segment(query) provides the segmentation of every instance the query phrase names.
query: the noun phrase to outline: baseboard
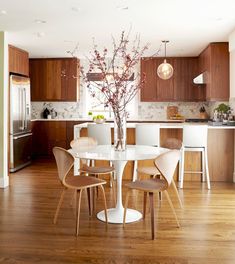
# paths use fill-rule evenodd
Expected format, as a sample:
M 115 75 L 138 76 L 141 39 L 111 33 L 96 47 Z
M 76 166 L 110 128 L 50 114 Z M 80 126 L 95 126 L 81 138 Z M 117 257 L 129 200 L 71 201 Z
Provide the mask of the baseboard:
M 5 188 L 9 186 L 9 176 L 8 176 L 5 178 L 1 177 L 0 180 L 0 188 Z

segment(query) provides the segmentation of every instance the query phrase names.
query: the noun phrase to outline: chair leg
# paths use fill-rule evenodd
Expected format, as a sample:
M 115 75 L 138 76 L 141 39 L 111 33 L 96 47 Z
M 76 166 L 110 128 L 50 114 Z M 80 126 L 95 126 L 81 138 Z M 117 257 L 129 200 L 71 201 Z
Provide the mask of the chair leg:
M 87 188 L 87 195 L 88 201 L 89 215 L 90 217 L 92 215 L 91 200 L 91 194 L 90 190 L 91 192 L 90 188 Z
M 113 173 L 111 173 L 110 178 L 110 182 L 112 186 L 112 193 L 115 205 L 116 205 L 116 193 L 114 181 L 114 177 Z
M 62 191 L 58 204 L 56 210 L 54 217 L 53 223 L 56 224 L 57 222 L 57 220 L 60 208 L 62 204 L 64 197 L 66 189 L 65 187 Z
M 154 197 L 152 192 L 149 192 L 150 207 L 151 219 L 151 229 L 152 239 L 153 241 L 155 237 L 155 233 L 154 218 Z
M 95 194 L 96 190 L 96 187 L 93 187 L 92 190 L 92 209 L 94 214 L 96 207 L 96 202 L 95 200 L 96 196 L 96 192 Z
M 147 199 L 147 192 L 144 192 L 143 206 L 143 219 L 145 219 L 146 213 Z
M 110 178 L 110 188 L 114 187 L 113 186 L 114 174 L 114 172 L 112 172 L 111 175 L 112 178 Z M 112 162 L 110 160 L 109 164 L 110 168 L 112 166 Z
M 185 153 L 184 149 L 181 150 L 181 154 L 180 163 L 181 163 L 180 166 L 180 188 L 183 188 L 184 172 L 184 159 Z
M 174 189 L 178 200 L 181 208 L 183 208 L 182 202 L 179 195 L 177 188 L 175 184 L 174 179 L 172 179 L 172 185 Z
M 103 185 L 100 185 L 101 190 L 103 195 L 104 204 L 105 218 L 106 224 L 108 224 L 108 219 L 107 210 L 107 206 L 105 193 Z
M 77 190 L 77 198 L 76 196 L 77 200 L 76 198 L 77 203 L 76 208 L 76 236 L 78 236 L 79 230 L 79 225 L 80 213 L 81 201 L 82 191 L 84 190 L 80 189 L 82 190 Z
M 211 188 L 210 185 L 209 168 L 208 165 L 208 155 L 207 148 L 205 148 L 205 163 L 206 171 L 207 185 L 209 190 Z
M 165 189 L 164 193 L 166 196 L 168 202 L 175 217 L 177 224 L 178 227 L 180 227 L 180 226 L 177 215 L 176 214 L 176 213 L 171 200 L 167 191 Z
M 126 214 L 128 202 L 130 193 L 130 190 L 128 190 L 126 194 L 125 204 L 124 208 L 123 223 L 123 227 L 125 227 L 126 219 Z
M 133 182 L 137 180 L 137 169 L 138 165 L 137 161 L 134 161 L 133 175 L 133 179 L 132 180 Z

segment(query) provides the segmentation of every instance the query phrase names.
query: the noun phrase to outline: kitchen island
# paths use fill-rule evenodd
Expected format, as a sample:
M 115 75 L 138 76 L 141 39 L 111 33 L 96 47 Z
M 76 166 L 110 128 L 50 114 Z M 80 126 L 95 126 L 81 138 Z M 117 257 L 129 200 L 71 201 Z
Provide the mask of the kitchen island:
M 190 123 L 190 125 L 208 125 L 208 155 L 210 178 L 211 182 L 216 181 L 221 181 L 230 182 L 235 181 L 234 172 L 235 171 L 234 166 L 234 132 L 235 126 L 211 126 L 204 123 Z M 165 122 L 161 123 L 155 122 L 160 125 L 160 142 L 161 146 L 164 145 L 164 141 L 168 138 L 176 138 L 182 140 L 182 135 L 183 127 L 184 123 L 169 123 Z M 185 159 L 185 170 L 201 170 L 201 157 L 200 153 L 187 153 Z M 132 122 L 127 122 L 127 144 L 135 144 L 135 129 L 136 123 Z M 74 138 L 87 135 L 87 122 L 74 126 Z M 133 163 L 129 161 L 125 168 L 124 175 L 124 179 L 131 179 L 133 171 Z M 201 179 L 199 174 L 190 173 L 185 175 L 185 180 L 192 181 L 200 181 Z M 143 161 L 139 162 L 139 166 L 152 164 L 152 161 Z M 112 128 L 114 123 L 110 123 Z

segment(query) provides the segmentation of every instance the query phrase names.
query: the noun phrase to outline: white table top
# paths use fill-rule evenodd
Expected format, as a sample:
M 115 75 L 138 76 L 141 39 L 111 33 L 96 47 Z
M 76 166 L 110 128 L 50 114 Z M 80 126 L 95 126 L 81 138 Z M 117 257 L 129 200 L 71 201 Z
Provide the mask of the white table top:
M 169 150 L 165 148 L 137 145 L 127 145 L 127 147 L 125 151 L 115 151 L 113 146 L 107 145 L 99 145 L 94 148 L 84 151 L 78 151 L 70 149 L 69 151 L 74 155 L 74 157 L 85 159 L 98 160 L 120 161 L 124 161 L 143 160 L 153 159 L 162 153 L 163 153 Z

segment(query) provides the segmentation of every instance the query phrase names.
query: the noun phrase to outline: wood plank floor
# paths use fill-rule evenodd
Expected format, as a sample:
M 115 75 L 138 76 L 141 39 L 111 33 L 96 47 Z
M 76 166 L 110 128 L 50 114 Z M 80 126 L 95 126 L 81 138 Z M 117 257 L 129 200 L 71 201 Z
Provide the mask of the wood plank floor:
M 18 172 L 10 175 L 10 188 L 0 189 L 0 263 L 88 263 L 176 263 L 235 263 L 235 184 L 229 183 L 212 183 L 212 190 L 208 191 L 205 184 L 197 183 L 185 183 L 185 189 L 179 191 L 184 204 L 184 210 L 180 209 L 175 199 L 174 203 L 181 223 L 181 228 L 177 228 L 169 207 L 165 198 L 159 208 L 156 196 L 156 239 L 152 242 L 150 230 L 150 219 L 148 214 L 145 221 L 129 224 L 123 229 L 122 225 L 109 224 L 108 228 L 94 216 L 89 219 L 86 196 L 83 197 L 82 203 L 80 227 L 80 235 L 77 239 L 74 235 L 75 229 L 75 221 L 74 208 L 70 206 L 71 192 L 66 198 L 60 213 L 57 226 L 52 223 L 53 217 L 58 200 L 61 186 L 58 180 L 54 161 L 42 160 Z M 140 210 L 142 209 L 142 196 L 133 192 L 129 207 L 135 207 Z M 107 199 L 109 208 L 113 204 L 110 188 L 106 186 Z M 101 210 L 103 205 L 101 196 L 97 202 L 97 211 Z M 175 198 L 173 191 L 170 197 Z

